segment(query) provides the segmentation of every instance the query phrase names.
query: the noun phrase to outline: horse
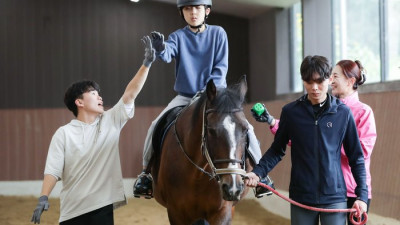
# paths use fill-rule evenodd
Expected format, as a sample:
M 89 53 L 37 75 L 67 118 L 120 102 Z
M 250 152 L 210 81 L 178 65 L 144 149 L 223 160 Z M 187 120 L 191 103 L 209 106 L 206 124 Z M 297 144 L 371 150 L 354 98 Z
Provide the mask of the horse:
M 195 221 L 201 221 L 205 224 L 217 225 L 222 224 L 231 224 L 235 205 L 248 193 L 248 187 L 244 185 L 243 179 L 247 171 L 251 171 L 252 165 L 247 156 L 248 136 L 247 138 L 248 124 L 243 109 L 243 104 L 247 90 L 247 83 L 244 75 L 239 82 L 226 88 L 217 88 L 212 80 L 208 82 L 205 90 L 188 105 L 181 110 L 174 122 L 166 132 L 159 152 L 155 152 L 151 161 L 151 173 L 153 177 L 153 195 L 157 202 L 166 208 L 170 224 L 177 225 L 199 224 Z

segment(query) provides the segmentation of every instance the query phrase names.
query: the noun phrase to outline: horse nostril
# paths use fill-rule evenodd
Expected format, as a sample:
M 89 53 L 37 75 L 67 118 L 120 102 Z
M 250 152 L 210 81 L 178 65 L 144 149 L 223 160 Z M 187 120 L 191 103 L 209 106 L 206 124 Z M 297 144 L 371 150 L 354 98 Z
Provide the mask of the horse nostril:
M 231 186 L 227 184 L 223 183 L 225 184 L 222 184 L 222 191 L 224 196 L 230 199 L 235 195 L 232 194 L 234 194 Z
M 228 185 L 225 183 L 222 184 L 222 189 L 224 193 L 228 194 L 229 193 L 229 189 L 230 189 L 229 185 Z
M 240 199 L 241 192 L 242 194 L 242 189 L 240 189 L 236 191 L 235 196 L 238 196 Z
M 239 186 L 239 190 L 242 191 L 244 188 L 244 183 L 241 183 Z
M 243 185 L 238 185 L 237 188 L 233 188 L 233 187 L 225 183 L 221 185 L 221 190 L 222 188 L 223 195 L 231 200 L 238 200 L 237 198 L 242 194 L 243 190 Z

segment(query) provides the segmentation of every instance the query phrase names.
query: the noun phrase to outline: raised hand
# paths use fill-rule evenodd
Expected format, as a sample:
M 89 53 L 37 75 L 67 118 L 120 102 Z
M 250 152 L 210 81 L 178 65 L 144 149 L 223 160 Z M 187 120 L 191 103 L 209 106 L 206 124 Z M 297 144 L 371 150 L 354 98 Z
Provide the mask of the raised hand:
M 164 36 L 164 35 L 159 32 L 155 31 L 151 32 L 151 38 L 154 49 L 158 52 L 160 52 L 164 50 L 165 49 Z
M 145 57 L 143 61 L 143 65 L 147 66 L 145 67 L 150 67 L 153 62 L 154 62 L 156 58 L 155 54 L 155 50 L 152 46 L 152 44 L 151 40 L 149 36 L 145 36 L 141 39 L 144 44 L 145 48 Z

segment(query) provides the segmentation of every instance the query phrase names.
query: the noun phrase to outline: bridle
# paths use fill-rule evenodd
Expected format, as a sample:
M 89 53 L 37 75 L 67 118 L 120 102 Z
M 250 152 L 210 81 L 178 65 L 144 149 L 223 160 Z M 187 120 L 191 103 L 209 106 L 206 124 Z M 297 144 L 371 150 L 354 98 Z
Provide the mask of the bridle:
M 227 163 L 231 163 L 234 165 L 237 163 L 241 164 L 245 169 L 245 159 L 243 156 L 242 160 L 236 159 L 220 159 L 212 160 L 207 147 L 207 136 L 205 131 L 207 130 L 207 115 L 218 111 L 212 108 L 210 109 L 206 109 L 206 102 L 203 107 L 202 120 L 202 134 L 201 132 L 202 137 L 201 148 L 202 152 L 206 159 L 211 169 L 211 173 L 206 171 L 195 163 L 188 155 L 184 149 L 181 143 L 180 139 L 176 130 L 176 122 L 180 115 L 178 115 L 175 121 L 174 126 L 174 132 L 176 139 L 179 144 L 180 148 L 188 160 L 199 170 L 210 177 L 212 179 L 220 180 L 219 176 L 226 174 L 235 174 L 240 175 L 245 178 L 247 172 L 243 169 L 235 168 L 227 168 L 217 169 L 214 164 Z M 238 112 L 243 111 L 243 108 L 236 108 L 226 113 L 234 113 Z

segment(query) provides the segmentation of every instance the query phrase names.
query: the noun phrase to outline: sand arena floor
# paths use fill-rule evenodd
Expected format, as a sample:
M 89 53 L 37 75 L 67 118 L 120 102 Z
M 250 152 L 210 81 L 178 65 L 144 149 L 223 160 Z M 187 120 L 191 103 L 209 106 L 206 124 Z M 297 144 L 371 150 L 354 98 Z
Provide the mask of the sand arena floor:
M 122 225 L 135 224 L 146 225 L 167 225 L 169 224 L 165 208 L 158 204 L 154 199 L 150 200 L 143 199 L 129 198 L 127 203 L 129 204 L 114 211 L 115 225 Z M 25 225 L 30 224 L 32 213 L 37 203 L 37 198 L 33 197 L 28 197 L 0 196 L 0 225 Z M 236 207 L 235 213 L 232 224 L 237 225 L 289 225 L 291 221 L 271 213 L 261 207 L 257 201 L 244 199 Z M 58 224 L 59 210 L 59 199 L 55 198 L 51 198 L 49 211 L 45 211 L 42 215 L 40 225 L 53 225 Z

